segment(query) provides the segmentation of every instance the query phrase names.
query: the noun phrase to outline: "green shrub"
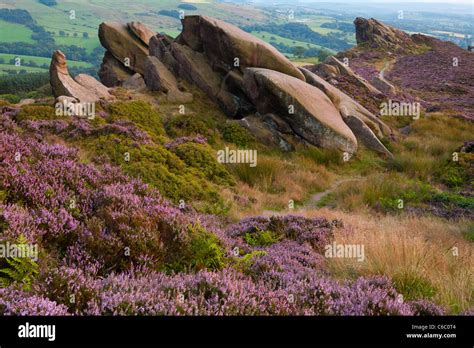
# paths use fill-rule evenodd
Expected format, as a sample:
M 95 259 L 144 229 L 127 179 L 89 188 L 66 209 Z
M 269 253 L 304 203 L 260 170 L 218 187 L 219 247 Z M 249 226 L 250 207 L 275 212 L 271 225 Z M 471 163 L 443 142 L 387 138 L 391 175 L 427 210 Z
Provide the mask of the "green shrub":
M 0 94 L 0 99 L 7 101 L 10 103 L 15 104 L 20 102 L 21 98 L 19 96 L 11 94 L 2 94 L 1 96 Z
M 267 252 L 266 252 L 262 250 L 256 250 L 249 253 L 247 253 L 240 257 L 237 257 L 233 258 L 233 263 L 234 261 L 233 267 L 243 272 L 246 272 L 254 263 L 256 258 L 267 255 Z
M 217 184 L 234 185 L 235 183 L 234 179 L 223 165 L 217 162 L 217 159 L 211 148 L 206 144 L 199 144 L 190 142 L 179 145 L 174 150 L 174 151 L 178 157 L 184 161 L 189 166 L 198 169 L 200 173 L 203 173 L 206 178 Z
M 474 155 L 469 153 L 459 153 L 457 162 L 451 160 L 443 166 L 441 166 L 437 172 L 437 176 L 441 182 L 451 188 L 461 188 L 465 186 L 470 184 L 470 180 L 474 177 Z
M 118 102 L 114 103 L 109 106 L 110 118 L 112 120 L 116 120 L 118 119 L 131 121 L 144 130 L 148 132 L 148 134 L 156 139 L 160 136 L 164 135 L 164 129 L 161 118 L 158 112 L 154 110 L 152 106 L 148 103 L 143 101 L 133 101 L 129 102 Z
M 183 248 L 176 257 L 176 259 L 167 265 L 168 271 L 176 272 L 191 271 L 198 271 L 203 269 L 214 270 L 219 270 L 223 268 L 225 264 L 225 253 L 221 246 L 220 246 L 218 238 L 213 234 L 197 224 L 188 226 L 189 240 L 187 244 Z
M 447 207 L 452 206 L 470 210 L 474 209 L 474 197 L 469 197 L 463 196 L 459 194 L 448 192 L 440 192 L 433 195 L 433 199 L 435 202 L 439 202 L 443 204 Z
M 223 139 L 228 142 L 232 143 L 240 147 L 245 148 L 247 147 L 255 141 L 255 138 L 250 134 L 248 130 L 239 124 L 234 122 L 226 122 L 220 129 Z
M 56 115 L 56 111 L 54 107 L 45 105 L 28 105 L 24 106 L 16 117 L 17 121 L 28 120 L 52 120 L 58 118 Z
M 218 127 L 210 120 L 202 116 L 185 114 L 187 115 L 180 115 L 173 117 L 166 123 L 165 128 L 168 135 L 172 137 L 179 137 L 195 135 L 200 135 L 205 136 L 210 143 L 215 142 L 216 134 L 214 130 Z

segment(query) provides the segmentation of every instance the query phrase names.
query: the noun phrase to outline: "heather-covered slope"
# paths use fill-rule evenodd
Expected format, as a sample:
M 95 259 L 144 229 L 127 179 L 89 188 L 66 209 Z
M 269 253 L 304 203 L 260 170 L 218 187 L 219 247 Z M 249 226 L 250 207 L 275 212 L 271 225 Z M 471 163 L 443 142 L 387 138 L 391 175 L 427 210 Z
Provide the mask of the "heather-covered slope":
M 378 104 L 373 104 L 371 111 L 376 111 L 380 104 L 390 98 L 399 102 L 419 102 L 425 107 L 427 112 L 442 111 L 452 115 L 472 119 L 474 106 L 474 54 L 454 44 L 419 34 L 410 35 L 385 25 L 373 19 L 367 20 L 358 17 L 355 21 L 358 38 L 358 46 L 337 55 L 339 59 L 348 59 L 349 66 L 356 72 L 368 81 L 373 83 L 381 77 L 396 87 L 391 93 L 375 96 Z M 365 97 L 358 93 L 354 85 L 341 81 L 340 88 L 359 101 Z
M 12 282 L 0 290 L 0 313 L 4 315 L 64 315 L 71 314 L 118 315 L 153 314 L 183 315 L 280 314 L 388 315 L 441 314 L 441 309 L 426 301 L 404 302 L 386 278 L 359 279 L 353 282 L 342 283 L 332 279 L 325 268 L 321 250 L 332 240 L 332 230 L 341 223 L 290 216 L 282 218 L 248 218 L 235 225 L 223 227 L 210 217 L 181 211 L 140 180 L 127 177 L 119 168 L 106 164 L 82 163 L 77 149 L 59 144 L 49 144 L 43 140 L 45 128 L 60 133 L 62 126 L 55 121 L 33 122 L 19 118 L 17 111 L 4 108 L 0 117 L 1 199 L 0 208 L 2 238 L 14 243 L 21 235 L 30 243 L 38 243 L 41 251 L 37 268 L 22 269 L 30 276 L 21 282 Z M 73 123 L 67 128 L 74 133 L 81 130 Z M 112 133 L 118 130 L 109 127 L 101 132 Z

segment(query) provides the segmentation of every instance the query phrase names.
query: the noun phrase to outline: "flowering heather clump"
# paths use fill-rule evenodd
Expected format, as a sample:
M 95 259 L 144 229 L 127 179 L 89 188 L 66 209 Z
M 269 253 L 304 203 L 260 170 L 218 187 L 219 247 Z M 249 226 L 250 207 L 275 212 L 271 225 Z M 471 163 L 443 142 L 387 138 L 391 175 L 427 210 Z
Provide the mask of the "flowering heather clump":
M 122 135 L 127 137 L 142 144 L 150 143 L 150 139 L 146 132 L 143 131 L 136 127 L 132 122 L 124 120 L 118 120 L 102 125 L 93 128 L 87 119 L 74 118 L 68 122 L 65 120 L 25 120 L 21 122 L 22 126 L 30 131 L 34 131 L 38 134 L 45 135 L 49 133 L 58 135 L 62 135 L 70 139 L 91 136 L 97 136 L 105 134 L 113 134 Z
M 310 219 L 298 216 L 289 215 L 284 217 L 274 216 L 270 218 L 262 217 L 253 217 L 244 219 L 235 225 L 230 226 L 227 230 L 230 236 L 242 236 L 248 233 L 253 233 L 257 231 L 272 231 L 278 233 L 286 238 L 294 240 L 301 244 L 306 242 L 311 244 L 315 249 L 322 250 L 326 244 L 328 244 L 332 235 L 332 228 L 330 223 L 326 219 L 320 218 L 316 218 Z
M 408 303 L 412 310 L 414 315 L 423 316 L 427 315 L 432 316 L 438 316 L 445 315 L 445 309 L 437 305 L 432 302 L 427 300 L 421 299 L 422 300 L 417 300 L 408 302 Z
M 131 273 L 110 276 L 101 282 L 100 303 L 99 313 L 104 314 L 125 315 L 129 314 L 164 315 L 253 315 L 286 314 L 288 310 L 288 302 L 283 292 L 269 292 L 266 288 L 234 270 L 226 269 L 219 272 L 202 271 L 195 274 L 180 274 L 172 276 L 167 276 L 161 273 L 153 273 L 138 275 Z
M 10 287 L 8 288 L 0 288 L 0 315 L 35 316 L 33 315 L 48 316 L 55 316 L 68 315 L 67 308 L 63 305 L 59 305 L 54 301 L 52 301 L 44 297 L 37 296 L 27 292 L 21 291 Z
M 198 136 L 189 136 L 181 137 L 177 138 L 170 142 L 165 144 L 166 149 L 171 149 L 183 144 L 190 142 L 193 142 L 199 144 L 203 144 L 207 143 L 207 139 L 200 135 L 196 135 Z

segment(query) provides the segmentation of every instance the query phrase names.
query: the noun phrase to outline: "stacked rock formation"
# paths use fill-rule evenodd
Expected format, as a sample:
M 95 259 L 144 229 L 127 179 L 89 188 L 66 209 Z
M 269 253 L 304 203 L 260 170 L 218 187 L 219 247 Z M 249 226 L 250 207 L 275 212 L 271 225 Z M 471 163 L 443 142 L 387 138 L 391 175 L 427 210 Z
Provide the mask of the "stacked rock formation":
M 182 20 L 183 32 L 175 39 L 165 35 L 155 34 L 141 23 L 134 22 L 126 24 L 106 22 L 99 26 L 99 38 L 106 51 L 99 74 L 102 82 L 108 87 L 125 86 L 130 78 L 143 78 L 147 88 L 151 91 L 165 94 L 171 103 L 187 103 L 193 100 L 189 86 L 195 86 L 203 92 L 214 102 L 219 105 L 225 114 L 248 128 L 260 141 L 278 146 L 285 150 L 292 150 L 297 143 L 304 143 L 326 148 L 332 148 L 351 153 L 357 152 L 359 142 L 380 153 L 391 155 L 379 139 L 389 134 L 391 130 L 360 104 L 310 71 L 298 68 L 274 47 L 242 30 L 225 22 L 205 16 L 187 16 Z M 333 57 L 327 65 L 329 71 L 359 77 Z M 372 88 L 374 93 L 382 93 L 361 79 L 361 86 Z

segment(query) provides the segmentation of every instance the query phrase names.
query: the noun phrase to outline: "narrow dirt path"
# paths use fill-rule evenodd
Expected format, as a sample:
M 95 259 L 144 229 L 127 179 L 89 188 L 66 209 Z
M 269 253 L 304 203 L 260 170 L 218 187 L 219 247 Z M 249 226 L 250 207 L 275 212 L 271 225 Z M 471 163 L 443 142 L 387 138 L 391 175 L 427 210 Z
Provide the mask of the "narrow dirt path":
M 319 192 L 311 196 L 310 198 L 305 204 L 302 208 L 303 209 L 309 207 L 315 207 L 323 198 L 337 190 L 338 187 L 343 184 L 348 182 L 365 180 L 361 177 L 348 177 L 350 178 L 341 179 L 334 182 L 331 186 L 331 187 L 326 190 L 322 192 Z
M 300 212 L 316 208 L 318 203 L 324 198 L 328 195 L 336 191 L 339 187 L 341 185 L 348 182 L 361 181 L 366 179 L 363 177 L 350 177 L 348 178 L 340 179 L 332 183 L 332 184 L 327 190 L 313 194 L 302 206 L 292 211 L 291 214 Z M 265 216 L 280 215 L 284 215 L 289 214 L 289 212 L 281 211 L 266 210 L 261 213 Z

